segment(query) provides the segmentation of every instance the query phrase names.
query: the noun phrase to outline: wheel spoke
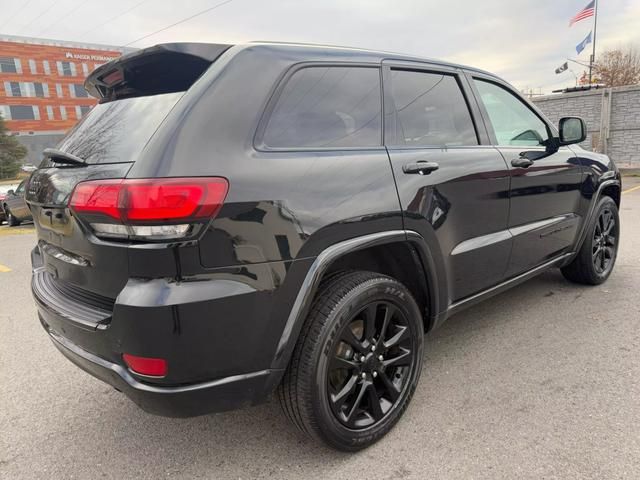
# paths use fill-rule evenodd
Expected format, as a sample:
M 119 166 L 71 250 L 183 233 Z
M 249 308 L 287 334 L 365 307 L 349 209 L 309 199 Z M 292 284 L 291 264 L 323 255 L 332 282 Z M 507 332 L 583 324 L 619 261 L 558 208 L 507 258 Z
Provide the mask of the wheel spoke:
M 374 304 L 367 307 L 364 311 L 364 336 L 363 340 L 370 340 L 374 338 L 375 334 L 375 323 L 377 314 L 378 304 Z
M 412 358 L 411 351 L 405 348 L 400 348 L 401 352 L 396 356 L 392 358 L 386 359 L 383 363 L 385 367 L 391 367 L 410 366 Z
M 358 377 L 354 375 L 355 376 L 350 377 L 349 379 L 342 388 L 337 394 L 331 394 L 330 397 L 331 401 L 334 405 L 337 410 L 342 406 L 350 394 L 354 392 L 356 388 L 358 380 Z
M 387 304 L 385 306 L 385 311 L 383 321 L 381 328 L 380 333 L 378 340 L 378 345 L 384 342 L 386 335 L 387 330 L 396 309 L 393 305 Z
M 383 343 L 384 347 L 388 349 L 398 344 L 404 340 L 408 338 L 409 331 L 408 327 L 404 326 L 397 326 L 398 330 L 391 338 Z
M 357 366 L 354 362 L 350 360 L 337 355 L 334 355 L 330 363 L 330 370 L 339 369 L 343 369 L 352 370 L 357 368 Z
M 600 253 L 602 249 L 601 248 L 599 245 L 595 250 L 592 255 L 595 261 Z
M 363 398 L 366 392 L 368 383 L 361 383 L 358 388 L 358 392 L 355 400 L 349 411 L 346 416 L 347 423 L 353 424 L 352 420 L 354 415 L 359 408 Z
M 382 383 L 391 401 L 391 402 L 395 402 L 400 395 L 400 391 L 396 388 L 395 384 L 391 381 L 385 372 L 380 372 L 378 376 Z
M 370 383 L 367 390 L 368 391 L 370 407 L 371 409 L 371 413 L 373 417 L 376 421 L 380 419 L 385 415 L 380 404 L 380 399 L 378 395 L 374 383 Z

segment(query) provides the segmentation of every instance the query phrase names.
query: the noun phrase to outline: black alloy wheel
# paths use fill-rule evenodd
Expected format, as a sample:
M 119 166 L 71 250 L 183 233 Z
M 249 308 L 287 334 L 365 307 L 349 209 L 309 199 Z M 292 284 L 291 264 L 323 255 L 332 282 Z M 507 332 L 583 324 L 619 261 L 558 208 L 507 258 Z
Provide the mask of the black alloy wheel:
M 620 226 L 617 205 L 613 198 L 606 196 L 599 200 L 594 210 L 594 215 L 590 223 L 582 245 L 573 260 L 567 265 L 561 268 L 563 276 L 572 282 L 589 285 L 599 285 L 607 279 L 613 270 L 615 263 L 620 240 Z
M 610 208 L 605 208 L 600 213 L 595 225 L 592 243 L 592 258 L 595 271 L 600 275 L 605 275 L 612 267 L 614 262 L 617 245 L 617 239 L 616 218 Z
M 367 447 L 382 438 L 398 421 L 408 406 L 420 377 L 424 344 L 424 327 L 422 310 L 407 287 L 395 279 L 378 273 L 363 271 L 347 271 L 331 275 L 320 287 L 301 332 L 289 365 L 278 391 L 281 405 L 286 416 L 303 432 L 324 442 L 334 448 L 345 451 L 356 451 Z
M 332 353 L 327 374 L 329 399 L 333 413 L 340 422 L 351 429 L 361 429 L 370 427 L 384 418 L 398 402 L 403 391 L 407 386 L 414 363 L 414 355 L 407 318 L 392 302 L 374 302 L 358 312 L 343 327 Z

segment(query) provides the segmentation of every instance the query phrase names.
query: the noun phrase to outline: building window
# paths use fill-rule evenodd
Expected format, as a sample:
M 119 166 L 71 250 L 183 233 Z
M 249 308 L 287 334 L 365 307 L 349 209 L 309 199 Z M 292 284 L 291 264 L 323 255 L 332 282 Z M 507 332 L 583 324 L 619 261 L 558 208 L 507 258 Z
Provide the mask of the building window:
M 37 83 L 33 83 L 34 93 L 36 97 L 43 97 L 48 96 L 48 92 L 45 92 L 45 90 L 46 84 L 39 83 L 35 82 Z M 44 94 L 47 93 L 47 95 Z
M 90 107 L 88 106 L 76 106 L 75 109 L 76 114 L 76 118 L 79 120 L 90 111 Z
M 58 98 L 62 98 L 63 97 L 62 86 L 61 84 L 56 84 L 56 93 Z
M 0 105 L 0 116 L 5 120 L 11 120 L 10 111 L 8 106 L 4 105 Z
M 61 106 L 59 107 L 60 113 L 62 120 L 67 120 L 67 115 L 66 108 L 63 106 Z
M 51 106 L 46 106 L 46 109 L 48 120 L 54 120 L 54 116 L 53 107 Z
M 19 59 L 7 57 L 0 57 L 0 72 L 5 73 L 22 73 L 21 64 Z
M 14 106 L 9 106 L 9 112 L 11 120 L 39 120 L 39 111 L 37 106 L 30 106 L 16 105 Z
M 23 96 L 21 87 L 20 82 L 11 82 L 5 81 L 4 84 L 6 96 L 16 97 L 20 97 Z
M 37 68 L 36 61 L 32 59 L 29 59 L 28 61 L 31 74 L 37 74 Z
M 46 75 L 50 75 L 51 73 L 50 65 L 48 61 L 44 60 L 43 62 L 43 66 L 44 72 Z
M 88 94 L 83 85 L 79 84 L 70 84 L 69 87 L 70 96 L 73 98 L 87 98 Z
M 85 63 L 83 63 L 82 66 L 82 68 L 84 76 L 87 76 L 89 73 L 89 69 L 87 64 Z
M 59 75 L 62 76 L 76 76 L 76 68 L 74 62 L 57 61 L 56 63 Z

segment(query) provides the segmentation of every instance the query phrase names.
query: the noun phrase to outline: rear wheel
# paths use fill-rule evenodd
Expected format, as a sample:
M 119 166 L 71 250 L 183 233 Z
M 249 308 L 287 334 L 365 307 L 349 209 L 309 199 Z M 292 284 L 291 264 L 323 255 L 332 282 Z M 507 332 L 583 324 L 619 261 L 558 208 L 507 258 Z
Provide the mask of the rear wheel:
M 8 225 L 11 227 L 20 225 L 21 222 L 13 215 L 7 206 L 4 207 L 5 211 L 5 214 Z
M 617 205 L 610 197 L 603 197 L 598 203 L 595 210 L 594 219 L 589 229 L 580 251 L 572 262 L 561 270 L 566 279 L 577 283 L 595 285 L 603 283 L 611 273 L 615 264 L 618 249 L 620 228 Z
M 408 289 L 392 278 L 369 272 L 349 272 L 334 277 L 321 287 L 295 349 L 291 363 L 279 389 L 279 397 L 284 412 L 300 430 L 340 450 L 353 451 L 367 447 L 385 435 L 399 419 L 408 405 L 420 376 L 423 348 L 423 325 L 420 310 Z

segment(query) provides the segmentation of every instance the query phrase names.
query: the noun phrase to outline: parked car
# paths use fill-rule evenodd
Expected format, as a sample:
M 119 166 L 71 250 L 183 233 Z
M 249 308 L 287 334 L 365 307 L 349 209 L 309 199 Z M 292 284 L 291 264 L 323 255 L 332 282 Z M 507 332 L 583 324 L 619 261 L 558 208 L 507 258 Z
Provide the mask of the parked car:
M 455 313 L 556 266 L 568 280 L 584 284 L 604 283 L 614 267 L 619 237 L 620 173 L 608 157 L 580 149 L 587 128 L 580 118 L 563 118 L 557 129 L 513 88 L 495 75 L 469 67 L 401 55 L 343 48 L 285 44 L 212 45 L 179 43 L 156 46 L 125 55 L 94 70 L 84 87 L 100 101 L 44 160 L 29 182 L 28 195 L 40 241 L 32 253 L 34 293 L 42 325 L 57 348 L 75 364 L 123 392 L 146 411 L 166 416 L 191 416 L 262 402 L 276 391 L 285 413 L 300 430 L 336 448 L 351 451 L 367 447 L 387 433 L 406 410 L 420 376 L 424 354 L 423 335 Z
M 5 219 L 9 226 L 16 226 L 25 221 L 32 220 L 31 213 L 25 199 L 25 186 L 28 180 L 23 180 L 17 187 L 15 190 L 9 189 L 2 200 L 2 208 Z
M 3 201 L 6 196 L 7 192 L 10 190 L 14 190 L 17 188 L 18 184 L 3 184 L 5 185 L 0 185 L 0 223 L 6 221 L 6 218 L 3 206 Z
M 30 173 L 38 169 L 37 168 L 37 167 L 31 164 L 26 164 L 20 167 L 21 171 L 25 172 Z

